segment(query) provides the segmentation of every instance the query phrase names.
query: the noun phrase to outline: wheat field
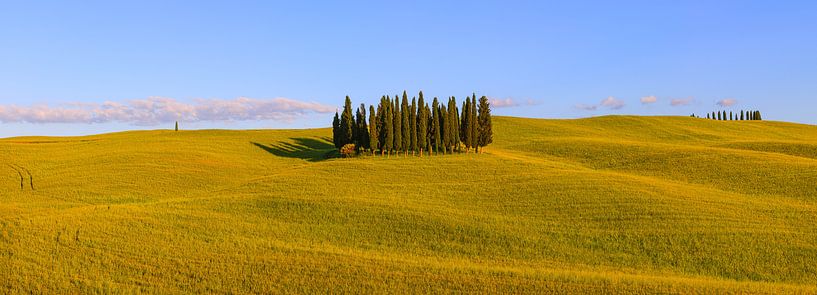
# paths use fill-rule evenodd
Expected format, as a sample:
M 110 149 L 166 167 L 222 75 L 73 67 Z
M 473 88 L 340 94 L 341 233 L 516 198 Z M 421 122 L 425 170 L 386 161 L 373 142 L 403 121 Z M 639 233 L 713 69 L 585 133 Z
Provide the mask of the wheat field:
M 552 120 L 494 117 L 494 143 L 479 154 L 332 158 L 331 129 L 226 131 L 138 131 L 80 137 L 28 137 L 0 139 L 0 293 L 453 293 L 817 293 L 817 126 L 765 121 L 717 121 L 680 117 L 614 116 L 572 120 Z

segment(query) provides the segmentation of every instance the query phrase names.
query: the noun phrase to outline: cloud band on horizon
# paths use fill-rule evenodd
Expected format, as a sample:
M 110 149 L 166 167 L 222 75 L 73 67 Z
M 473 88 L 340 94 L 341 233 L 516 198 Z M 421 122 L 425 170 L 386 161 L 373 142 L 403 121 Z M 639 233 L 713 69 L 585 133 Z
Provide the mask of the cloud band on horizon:
M 25 107 L 13 105 L 0 105 L 0 123 L 100 123 L 117 122 L 141 125 L 156 125 L 176 121 L 192 122 L 209 121 L 239 121 L 258 120 L 291 121 L 310 113 L 333 113 L 336 107 L 313 102 L 305 102 L 288 98 L 259 99 L 242 97 L 231 99 L 197 99 L 192 103 L 180 102 L 172 98 L 156 97 L 130 100 L 123 103 L 110 101 L 99 103 L 71 103 L 56 107 L 45 105 L 36 105 Z

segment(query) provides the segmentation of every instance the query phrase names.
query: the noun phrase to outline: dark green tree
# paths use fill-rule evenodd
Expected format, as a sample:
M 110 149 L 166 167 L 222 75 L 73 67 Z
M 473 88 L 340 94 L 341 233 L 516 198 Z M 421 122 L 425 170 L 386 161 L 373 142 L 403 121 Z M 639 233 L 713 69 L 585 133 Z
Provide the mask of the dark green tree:
M 727 120 L 727 114 L 725 110 L 723 112 L 722 110 L 723 120 Z
M 721 112 L 717 112 L 717 116 L 718 120 L 722 120 Z
M 460 139 L 459 132 L 460 134 L 459 121 L 459 112 L 456 101 L 455 97 L 452 96 L 449 105 L 449 121 L 451 125 L 449 129 L 452 134 L 450 138 L 451 140 L 450 145 L 451 143 L 452 152 L 455 150 L 459 151 L 459 145 Z
M 339 115 L 336 110 L 336 112 L 333 121 L 333 143 L 335 147 L 335 148 L 340 149 L 342 146 L 341 142 L 342 138 L 340 130 L 340 120 Z
M 731 110 L 729 113 L 729 119 L 730 121 L 734 120 L 733 113 Z
M 760 111 L 755 111 L 756 113 L 756 120 L 762 120 L 762 116 Z
M 402 117 L 400 107 L 400 103 L 399 105 L 400 100 L 399 96 L 395 96 L 393 103 L 392 101 L 393 106 L 394 136 L 394 143 L 393 148 L 398 154 L 402 149 L 402 142 L 403 144 L 402 135 Z
M 179 129 L 179 124 L 177 120 L 175 123 L 175 131 L 177 131 L 178 133 Z
M 492 121 L 490 109 L 490 104 L 486 96 L 482 96 L 479 101 L 479 113 L 478 117 L 479 127 L 478 147 L 484 147 L 492 143 Z
M 711 114 L 707 113 L 707 119 L 711 119 L 710 115 Z
M 460 126 L 460 138 L 465 148 L 466 153 L 469 152 L 471 147 L 472 147 L 471 134 L 470 114 L 471 107 L 470 106 L 471 99 L 468 96 L 463 102 L 462 112 Z
M 410 150 L 412 151 L 412 155 L 414 155 L 418 149 L 418 145 L 417 122 L 417 104 L 416 99 L 417 98 L 413 97 L 409 109 L 409 120 L 408 125 L 409 123 L 410 145 Z
M 411 128 L 410 119 L 410 109 L 408 103 L 407 95 L 404 90 L 401 103 L 401 116 L 402 138 L 402 147 L 403 151 L 407 156 L 409 150 L 411 146 L 411 136 L 410 132 Z
M 369 109 L 369 148 L 371 151 L 372 155 L 374 155 L 379 146 L 378 121 L 374 106 L 370 106 Z
M 446 106 L 441 104 L 440 107 L 440 117 L 439 122 L 440 120 L 441 142 L 442 146 L 441 146 L 443 154 L 448 153 L 450 145 L 451 139 L 450 140 L 451 133 L 448 129 L 450 124 L 448 123 L 449 118 Z
M 740 115 L 740 119 L 742 122 L 745 118 L 744 115 L 744 111 L 742 110 L 741 109 Z
M 357 128 L 356 129 L 357 132 L 356 137 L 356 147 L 360 150 L 365 150 L 370 148 L 369 137 L 369 132 L 367 123 L 366 110 L 365 104 L 361 104 L 357 112 L 356 117 Z
M 352 111 L 351 100 L 347 95 L 345 101 L 344 109 L 342 113 L 340 122 L 341 136 L 341 147 L 347 144 L 354 143 L 354 119 Z
M 435 153 L 439 153 L 440 148 L 442 143 L 442 134 L 440 116 L 441 118 L 439 102 L 437 97 L 434 97 L 432 104 L 432 124 L 430 133 L 431 137 L 430 142 L 432 145 Z
M 471 146 L 476 150 L 478 145 L 478 141 L 479 125 L 478 118 L 477 105 L 476 94 L 474 93 L 472 97 L 469 105 L 471 109 L 469 112 L 470 120 L 469 118 L 470 130 Z
M 393 121 L 394 112 L 392 109 L 392 105 L 389 97 L 388 96 L 383 99 L 383 114 L 384 124 L 383 141 L 381 151 L 381 156 L 383 153 L 387 153 L 390 155 L 394 147 L 394 119 Z
M 424 100 L 422 90 L 419 93 L 419 98 L 417 106 L 418 112 L 416 115 L 416 146 L 419 150 L 419 155 L 422 156 L 424 150 L 428 145 L 428 123 L 427 106 Z

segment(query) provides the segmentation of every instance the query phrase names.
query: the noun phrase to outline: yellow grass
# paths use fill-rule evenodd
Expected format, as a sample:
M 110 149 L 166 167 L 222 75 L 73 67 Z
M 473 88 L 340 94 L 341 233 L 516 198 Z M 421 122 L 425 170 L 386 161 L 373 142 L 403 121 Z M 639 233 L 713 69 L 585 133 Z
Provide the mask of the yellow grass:
M 679 117 L 605 117 L 576 120 L 543 120 L 496 117 L 494 143 L 482 154 L 412 157 L 329 159 L 331 130 L 197 131 L 148 131 L 65 138 L 13 138 L 0 140 L 0 293 L 150 292 L 155 293 L 386 292 L 399 293 L 428 292 L 737 293 L 817 293 L 817 263 L 817 126 L 762 121 L 725 122 Z

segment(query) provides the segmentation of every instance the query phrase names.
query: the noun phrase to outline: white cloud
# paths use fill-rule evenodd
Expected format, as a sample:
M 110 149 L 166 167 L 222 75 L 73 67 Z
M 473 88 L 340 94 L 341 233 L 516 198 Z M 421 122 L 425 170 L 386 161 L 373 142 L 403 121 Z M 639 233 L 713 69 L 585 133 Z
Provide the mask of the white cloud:
M 693 98 L 684 98 L 680 99 L 673 99 L 670 101 L 670 105 L 673 106 L 686 106 L 691 104 L 695 101 L 694 100 Z
M 735 99 L 731 98 L 728 98 L 720 100 L 716 103 L 718 106 L 725 107 L 730 107 L 738 103 L 739 102 Z
M 657 97 L 655 96 L 644 96 L 646 97 L 642 97 L 640 100 L 642 104 L 651 104 L 657 102 Z
M 620 109 L 624 107 L 625 103 L 621 100 L 615 98 L 611 96 L 610 96 L 601 101 L 601 106 L 607 107 L 611 109 Z
M 490 104 L 492 106 L 497 108 L 510 107 L 514 107 L 519 106 L 519 103 L 515 102 L 512 98 L 503 98 L 505 99 L 499 98 L 489 98 Z
M 260 120 L 290 121 L 309 113 L 330 113 L 335 111 L 335 107 L 313 102 L 305 102 L 287 98 L 259 99 L 242 97 L 234 99 L 198 99 L 191 103 L 180 102 L 172 98 L 150 97 L 151 98 L 130 100 L 121 103 L 109 101 L 99 104 L 77 103 L 70 103 L 55 107 L 51 107 L 47 105 L 38 105 L 27 107 L 23 107 L 12 105 L 0 105 L 0 122 L 53 123 L 94 123 L 121 122 L 142 125 L 153 125 L 176 121 L 194 122 L 203 121 L 237 121 Z
M 596 110 L 599 107 L 596 105 L 590 105 L 582 104 L 578 104 L 574 107 L 581 110 L 592 111 Z

